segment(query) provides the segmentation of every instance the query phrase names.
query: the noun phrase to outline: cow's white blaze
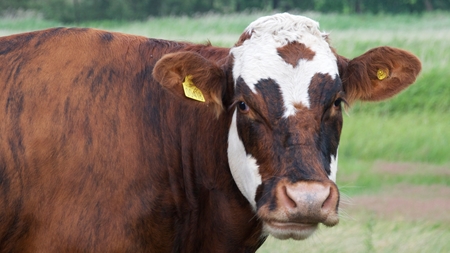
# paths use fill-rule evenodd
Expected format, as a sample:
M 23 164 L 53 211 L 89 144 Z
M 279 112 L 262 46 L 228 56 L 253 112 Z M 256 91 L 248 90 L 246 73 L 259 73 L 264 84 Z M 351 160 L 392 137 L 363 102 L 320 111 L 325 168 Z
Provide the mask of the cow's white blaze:
M 329 179 L 336 183 L 336 178 L 338 167 L 338 155 L 336 152 L 336 156 L 331 155 L 330 172 Z
M 283 98 L 285 110 L 284 117 L 295 115 L 296 111 L 295 104 L 302 104 L 309 108 L 310 104 L 308 89 L 312 78 L 316 73 L 328 74 L 334 79 L 338 73 L 336 59 L 324 37 L 327 36 L 319 31 L 317 22 L 305 17 L 291 15 L 286 13 L 261 18 L 252 23 L 246 28 L 245 32 L 251 34 L 251 38 L 246 40 L 242 45 L 232 48 L 230 52 L 234 58 L 233 75 L 235 82 L 240 76 L 255 94 L 256 92 L 255 86 L 260 79 L 273 79 L 280 87 Z M 286 45 L 291 42 L 298 42 L 303 44 L 315 53 L 313 60 L 300 59 L 298 63 L 295 67 L 288 63 L 278 54 L 277 49 Z
M 245 148 L 243 143 L 239 137 L 236 122 L 237 112 L 234 112 L 228 138 L 228 157 L 230 169 L 233 177 L 238 187 L 241 192 L 247 199 L 256 211 L 256 203 L 255 199 L 257 187 L 261 184 L 262 181 L 259 172 L 259 166 L 258 166 L 255 158 L 250 155 L 246 154 Z

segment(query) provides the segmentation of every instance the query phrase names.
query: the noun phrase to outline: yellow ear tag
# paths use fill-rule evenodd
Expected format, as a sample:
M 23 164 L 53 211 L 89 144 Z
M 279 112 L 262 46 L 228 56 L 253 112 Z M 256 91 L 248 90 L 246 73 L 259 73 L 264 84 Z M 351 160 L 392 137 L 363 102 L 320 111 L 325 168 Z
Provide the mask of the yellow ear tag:
M 192 81 L 192 77 L 193 76 L 189 75 L 187 77 L 186 75 L 184 82 L 182 83 L 185 95 L 187 97 L 197 101 L 204 102 L 205 102 L 205 99 L 200 89 L 197 88 Z
M 377 77 L 379 80 L 383 80 L 388 77 L 389 73 L 389 71 L 387 70 L 379 69 L 377 72 Z

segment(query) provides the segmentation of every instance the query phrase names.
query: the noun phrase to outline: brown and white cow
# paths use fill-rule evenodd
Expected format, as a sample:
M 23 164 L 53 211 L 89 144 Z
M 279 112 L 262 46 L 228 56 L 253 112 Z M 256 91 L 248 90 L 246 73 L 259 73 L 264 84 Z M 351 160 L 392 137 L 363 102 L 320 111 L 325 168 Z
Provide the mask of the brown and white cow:
M 407 51 L 386 47 L 375 48 L 352 60 L 340 56 L 329 45 L 326 34 L 319 32 L 317 21 L 286 13 L 261 18 L 250 24 L 232 49 L 153 39 L 91 29 L 59 28 L 16 35 L 0 38 L 0 252 L 255 252 L 269 234 L 280 239 L 305 239 L 315 231 L 320 222 L 331 227 L 338 223 L 339 192 L 335 183 L 339 141 L 342 124 L 342 104 L 360 100 L 374 101 L 389 98 L 413 83 L 421 68 L 419 60 Z M 185 97 L 183 81 L 188 91 L 205 103 Z

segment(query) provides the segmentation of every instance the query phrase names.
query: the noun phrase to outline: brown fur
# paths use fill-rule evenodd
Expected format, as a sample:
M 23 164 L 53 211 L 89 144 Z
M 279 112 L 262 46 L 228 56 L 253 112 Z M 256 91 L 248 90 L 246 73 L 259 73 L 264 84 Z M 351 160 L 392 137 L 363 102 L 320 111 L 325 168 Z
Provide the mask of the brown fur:
M 157 62 L 153 71 L 154 78 L 166 88 L 175 91 L 178 96 L 182 97 L 184 96 L 184 92 L 180 83 L 182 83 L 185 77 L 189 75 L 192 76 L 192 81 L 196 87 L 200 89 L 205 97 L 206 102 L 214 105 L 217 118 L 223 111 L 222 97 L 225 90 L 221 87 L 227 87 L 223 84 L 226 81 L 224 72 L 213 62 L 194 52 L 178 52 L 163 56 L 162 59 Z
M 379 47 L 370 50 L 364 54 L 351 60 L 338 56 L 338 64 L 341 78 L 345 88 L 348 102 L 351 103 L 356 100 L 373 101 L 380 101 L 392 97 L 403 90 L 414 82 L 421 69 L 421 64 L 418 58 L 406 51 L 389 47 Z M 376 72 L 380 69 L 388 70 L 389 76 L 383 80 L 378 80 Z
M 261 243 L 258 231 L 261 227 L 248 204 L 234 184 L 228 169 L 225 150 L 211 147 L 225 147 L 229 118 L 224 112 L 217 120 L 210 108 L 194 104 L 168 94 L 152 78 L 152 68 L 163 55 L 188 47 L 193 51 L 192 45 L 120 34 L 78 29 L 52 29 L 44 31 L 12 36 L 0 39 L 0 109 L 0 252 L 253 252 Z M 228 50 L 216 50 L 213 58 L 227 57 Z
M 251 33 L 244 32 L 240 37 L 238 40 L 238 41 L 234 46 L 236 47 L 241 46 L 244 42 L 252 37 L 252 35 L 253 31 L 249 32 Z
M 305 46 L 305 45 L 298 42 L 292 42 L 282 47 L 277 49 L 278 53 L 287 63 L 291 64 L 294 68 L 297 66 L 300 59 L 311 60 L 314 58 L 315 53 L 310 49 Z

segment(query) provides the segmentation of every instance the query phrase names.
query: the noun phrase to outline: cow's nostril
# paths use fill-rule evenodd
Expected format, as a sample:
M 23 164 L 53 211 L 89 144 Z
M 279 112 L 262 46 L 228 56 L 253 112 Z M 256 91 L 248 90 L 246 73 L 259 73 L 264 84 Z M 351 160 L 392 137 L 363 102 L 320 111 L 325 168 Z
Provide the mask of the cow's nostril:
M 336 208 L 337 202 L 335 202 L 333 198 L 335 197 L 331 187 L 329 187 L 328 190 L 328 196 L 325 200 L 322 205 L 322 211 L 326 211 L 327 213 L 330 209 L 332 210 Z
M 288 192 L 288 190 L 286 186 L 284 185 L 278 188 L 280 189 L 277 192 L 277 198 L 278 198 L 281 205 L 288 209 L 293 209 L 297 208 L 297 204 L 295 200 L 296 199 L 292 199 Z

